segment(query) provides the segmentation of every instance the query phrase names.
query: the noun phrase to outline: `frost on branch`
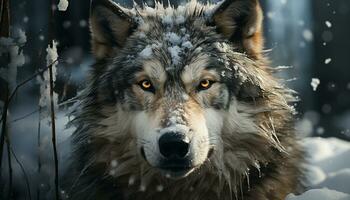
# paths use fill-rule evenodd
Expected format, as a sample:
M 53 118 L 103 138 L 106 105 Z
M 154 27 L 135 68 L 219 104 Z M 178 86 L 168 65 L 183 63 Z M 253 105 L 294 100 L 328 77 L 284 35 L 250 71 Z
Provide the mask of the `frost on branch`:
M 4 56 L 9 55 L 9 60 L 8 65 L 4 67 L 2 65 L 0 68 L 0 77 L 6 81 L 7 81 L 9 85 L 9 89 L 12 90 L 16 87 L 17 83 L 17 74 L 18 68 L 24 65 L 25 63 L 25 59 L 22 48 L 25 44 L 27 40 L 26 35 L 24 31 L 20 29 L 17 29 L 13 34 L 13 38 L 3 38 L 5 37 L 0 38 L 0 56 Z
M 58 5 L 58 10 L 61 11 L 66 11 L 68 7 L 69 3 L 68 0 L 60 0 L 59 4 Z
M 50 77 L 49 70 L 46 70 L 43 74 L 42 78 L 38 77 L 38 81 L 40 85 L 40 98 L 39 103 L 40 107 L 44 108 L 48 108 L 50 105 Z M 57 47 L 58 43 L 54 40 L 53 43 L 52 47 L 48 46 L 46 50 L 47 54 L 46 59 L 47 66 L 52 65 L 53 81 L 54 82 L 56 81 L 57 69 L 57 62 L 56 62 L 58 58 Z M 58 97 L 57 93 L 53 92 L 53 98 L 55 109 L 57 109 L 58 105 Z M 49 116 L 49 114 L 48 109 L 43 109 L 46 111 L 43 111 L 42 116 L 44 118 Z

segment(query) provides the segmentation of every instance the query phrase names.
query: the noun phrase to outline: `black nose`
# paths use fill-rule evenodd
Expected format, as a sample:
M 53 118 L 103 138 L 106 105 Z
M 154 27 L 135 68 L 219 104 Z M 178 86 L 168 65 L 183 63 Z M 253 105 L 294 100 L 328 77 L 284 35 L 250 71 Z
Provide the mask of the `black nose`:
M 170 132 L 172 133 L 166 133 L 160 137 L 159 142 L 159 146 L 160 152 L 164 157 L 169 158 L 181 158 L 185 157 L 189 150 L 189 141 L 182 134 L 176 133 Z

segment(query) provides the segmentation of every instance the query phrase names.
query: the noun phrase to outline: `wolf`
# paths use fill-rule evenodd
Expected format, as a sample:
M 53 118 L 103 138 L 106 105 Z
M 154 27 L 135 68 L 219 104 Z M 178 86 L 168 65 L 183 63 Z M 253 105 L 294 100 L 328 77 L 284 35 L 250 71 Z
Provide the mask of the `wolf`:
M 127 9 L 109 0 L 92 0 L 91 5 L 90 24 L 92 51 L 96 61 L 92 68 L 86 89 L 80 94 L 80 100 L 71 123 L 77 127 L 73 135 L 73 149 L 69 190 L 66 194 L 69 199 L 172 200 L 229 200 L 233 199 L 256 200 L 282 200 L 290 193 L 298 192 L 302 187 L 304 154 L 298 142 L 294 127 L 295 110 L 291 104 L 296 101 L 295 93 L 282 84 L 273 75 L 276 69 L 270 67 L 263 48 L 264 39 L 262 30 L 263 14 L 258 0 L 226 0 L 217 4 L 203 4 L 193 0 L 177 7 L 165 6 L 158 2 L 153 8 L 145 5 Z

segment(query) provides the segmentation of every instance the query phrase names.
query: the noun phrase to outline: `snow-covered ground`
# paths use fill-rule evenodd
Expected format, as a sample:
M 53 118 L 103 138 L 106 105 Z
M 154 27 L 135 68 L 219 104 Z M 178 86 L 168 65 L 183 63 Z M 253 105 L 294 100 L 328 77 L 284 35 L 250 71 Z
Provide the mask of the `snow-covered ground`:
M 307 176 L 308 180 L 307 184 L 309 187 L 305 193 L 297 196 L 293 194 L 288 195 L 287 200 L 350 200 L 350 142 L 348 142 L 334 138 L 305 138 L 302 143 L 307 151 L 309 157 L 308 158 L 309 163 L 305 166 L 308 171 Z

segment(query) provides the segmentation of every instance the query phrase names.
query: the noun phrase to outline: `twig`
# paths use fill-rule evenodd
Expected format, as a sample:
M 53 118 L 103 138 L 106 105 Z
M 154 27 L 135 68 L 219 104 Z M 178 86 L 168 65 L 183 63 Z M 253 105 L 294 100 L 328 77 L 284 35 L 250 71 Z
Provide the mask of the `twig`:
M 41 107 L 39 104 L 39 110 L 38 108 L 39 112 L 38 127 L 37 139 L 38 151 L 38 167 L 37 171 L 39 177 L 41 173 L 41 154 L 40 156 L 41 150 L 41 118 L 40 120 L 41 116 Z M 37 200 L 40 200 L 40 183 L 38 187 L 37 185 Z
M 2 0 L 1 2 L 2 4 L 0 6 L 1 6 L 0 19 L 0 36 L 3 37 L 9 37 L 10 33 L 10 14 L 9 1 L 7 0 Z
M 18 121 L 22 120 L 38 112 L 40 108 L 38 109 L 37 109 L 33 111 L 22 116 L 10 121 L 10 122 L 7 123 L 14 123 Z
M 53 65 L 57 62 L 59 61 L 57 60 L 54 61 L 49 65 L 44 68 L 33 74 L 29 77 L 20 83 L 18 84 L 17 85 L 13 91 L 12 92 L 9 98 L 8 102 L 12 102 L 11 101 L 17 92 L 20 88 L 21 87 L 38 76 L 39 75 L 41 75 L 46 71 Z M 1 123 L 4 119 L 4 115 L 2 112 L 2 117 L 1 117 L 0 121 Z M 5 109 L 5 104 L 3 110 L 4 111 Z
M 49 68 L 49 74 L 50 84 L 49 82 L 50 88 L 50 98 L 51 118 L 52 138 L 53 151 L 54 155 L 55 173 L 55 194 L 56 200 L 60 199 L 59 193 L 58 166 L 58 159 L 56 139 L 56 131 L 55 116 L 54 101 L 53 92 L 54 94 L 53 87 L 54 87 L 52 65 Z M 55 4 L 55 0 L 52 0 L 50 4 L 49 5 L 49 26 L 48 31 L 49 47 L 53 47 L 55 21 L 54 20 L 54 14 L 53 5 Z
M 10 146 L 11 145 L 8 133 L 6 132 L 5 138 L 6 138 L 7 153 L 8 159 L 9 178 L 9 185 L 7 199 L 12 199 L 12 189 L 13 183 L 12 185 L 13 181 L 13 173 L 11 157 Z
M 59 61 L 57 60 L 54 61 L 49 65 L 35 73 L 17 85 L 11 94 L 9 98 L 9 102 L 11 102 L 12 99 L 15 95 L 19 88 L 26 84 L 28 82 L 32 80 L 37 77 L 37 76 L 42 74 L 50 68 L 57 62 Z
M 57 152 L 56 135 L 55 116 L 54 102 L 53 91 L 53 75 L 52 68 L 53 67 L 49 68 L 50 78 L 50 100 L 51 118 L 52 137 L 52 142 L 54 154 L 55 172 L 55 184 L 56 198 L 57 200 L 59 199 L 59 195 L 58 178 L 58 159 Z
M 3 148 L 4 146 L 6 133 L 7 129 L 6 130 L 7 124 L 7 116 L 9 100 L 8 99 L 8 93 L 9 95 L 8 87 L 6 87 L 6 96 L 3 109 L 2 118 L 3 122 L 2 123 L 0 142 L 0 181 L 1 179 L 2 172 Z M 3 194 L 2 188 L 1 186 L 0 191 Z
M 10 8 L 9 1 L 7 0 L 1 0 L 0 11 L 0 37 L 9 37 L 10 35 Z M 7 121 L 7 114 L 9 101 L 8 100 L 9 91 L 8 90 L 8 85 L 6 85 L 5 94 L 6 92 L 4 103 L 3 111 L 1 119 L 2 119 L 2 124 L 0 140 L 0 180 L 1 180 L 2 165 L 3 151 L 6 133 Z M 0 195 L 4 194 L 3 191 L 3 184 L 0 182 Z M 9 54 L 8 57 L 9 59 Z
M 11 153 L 15 159 L 17 163 L 20 167 L 22 172 L 25 179 L 26 185 L 28 192 L 29 200 L 31 200 L 31 192 L 29 183 L 29 179 L 27 174 L 22 163 L 20 161 L 13 150 L 12 146 L 10 146 L 10 149 Z

